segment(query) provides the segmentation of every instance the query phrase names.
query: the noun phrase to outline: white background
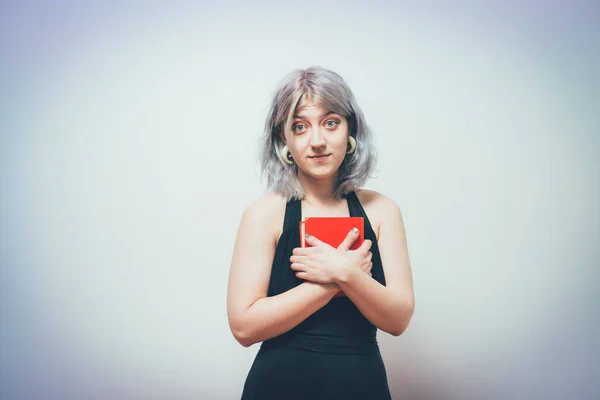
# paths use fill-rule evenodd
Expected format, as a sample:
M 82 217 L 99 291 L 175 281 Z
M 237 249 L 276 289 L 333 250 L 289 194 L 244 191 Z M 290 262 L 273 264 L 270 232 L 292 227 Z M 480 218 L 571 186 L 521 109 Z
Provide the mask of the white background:
M 292 69 L 318 65 L 340 72 L 352 89 L 375 135 L 380 158 L 376 177 L 366 185 L 394 199 L 403 211 L 416 290 L 416 312 L 408 330 L 398 339 L 381 332 L 379 338 L 394 399 L 591 399 L 600 396 L 598 363 L 600 220 L 600 116 L 600 7 L 592 1 L 543 1 L 403 3 L 372 1 L 336 5 L 319 2 L 267 2 L 206 4 L 121 2 L 3 3 L 0 7 L 0 267 L 0 395 L 1 399 L 238 399 L 258 345 L 245 349 L 232 338 L 226 319 L 226 286 L 234 239 L 243 209 L 265 191 L 254 162 L 270 99 L 277 82 Z

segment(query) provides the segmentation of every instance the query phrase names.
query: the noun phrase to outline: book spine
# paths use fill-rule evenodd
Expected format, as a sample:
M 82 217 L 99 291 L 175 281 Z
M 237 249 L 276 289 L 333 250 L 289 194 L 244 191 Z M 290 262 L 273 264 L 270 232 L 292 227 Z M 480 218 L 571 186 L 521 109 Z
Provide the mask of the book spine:
M 305 222 L 303 221 L 301 221 L 299 226 L 300 234 L 300 247 L 304 248 L 305 246 L 306 248 L 305 237 Z

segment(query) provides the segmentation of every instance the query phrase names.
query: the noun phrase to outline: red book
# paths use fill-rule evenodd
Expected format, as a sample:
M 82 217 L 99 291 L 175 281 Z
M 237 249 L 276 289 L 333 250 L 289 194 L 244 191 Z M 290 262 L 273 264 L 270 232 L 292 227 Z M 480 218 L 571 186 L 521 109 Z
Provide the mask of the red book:
M 364 217 L 308 217 L 299 223 L 300 235 L 300 244 L 302 248 L 307 247 L 305 240 L 305 234 L 308 233 L 321 241 L 326 243 L 336 248 L 341 244 L 351 230 L 356 227 L 359 231 L 359 238 L 351 245 L 350 250 L 355 250 L 364 242 Z M 339 292 L 336 297 L 346 296 L 344 292 Z
M 301 247 L 306 247 L 305 238 L 305 234 L 307 233 L 328 244 L 335 248 L 341 244 L 352 228 L 356 227 L 359 231 L 359 238 L 351 245 L 350 250 L 358 249 L 364 240 L 364 217 L 306 217 L 300 224 L 300 237 Z

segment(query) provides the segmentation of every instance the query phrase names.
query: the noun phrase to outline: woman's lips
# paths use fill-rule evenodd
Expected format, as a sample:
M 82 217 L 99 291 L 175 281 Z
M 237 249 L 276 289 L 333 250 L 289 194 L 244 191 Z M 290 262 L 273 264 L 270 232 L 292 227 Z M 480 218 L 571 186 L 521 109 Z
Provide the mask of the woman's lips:
M 308 157 L 312 160 L 317 163 L 321 163 L 326 161 L 328 159 L 329 155 L 329 154 L 327 155 L 318 156 Z

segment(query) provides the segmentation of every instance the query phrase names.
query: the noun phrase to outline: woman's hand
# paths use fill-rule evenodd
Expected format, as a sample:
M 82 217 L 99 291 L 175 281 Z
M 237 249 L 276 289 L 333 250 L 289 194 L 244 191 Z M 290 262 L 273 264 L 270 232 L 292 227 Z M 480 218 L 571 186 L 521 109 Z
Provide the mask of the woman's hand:
M 312 247 L 302 248 L 295 248 L 290 258 L 291 264 L 291 268 L 296 271 L 296 277 L 314 282 L 326 284 L 335 283 L 338 281 L 353 268 L 359 268 L 369 275 L 372 267 L 372 253 L 369 251 L 372 243 L 369 239 L 365 240 L 359 248 L 355 250 L 349 250 L 350 246 L 354 243 L 359 236 L 357 231 L 350 231 L 344 241 L 337 249 L 313 236 L 307 236 L 306 243 Z

